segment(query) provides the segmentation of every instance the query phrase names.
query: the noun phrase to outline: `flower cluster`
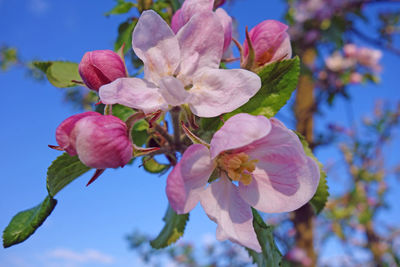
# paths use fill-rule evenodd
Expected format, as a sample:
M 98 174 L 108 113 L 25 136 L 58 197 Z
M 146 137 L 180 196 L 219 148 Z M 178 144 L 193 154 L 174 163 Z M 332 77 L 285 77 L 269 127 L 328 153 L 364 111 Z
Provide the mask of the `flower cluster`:
M 374 77 L 373 75 L 381 71 L 381 67 L 379 63 L 383 53 L 380 50 L 372 49 L 365 47 L 358 47 L 354 44 L 345 44 L 343 48 L 343 53 L 336 51 L 331 55 L 325 59 L 325 69 L 319 72 L 319 77 L 322 83 L 325 81 L 338 87 L 342 87 L 348 83 L 357 84 L 361 83 L 365 79 L 369 77 L 370 79 Z
M 172 18 L 171 26 L 152 10 L 143 11 L 132 34 L 132 49 L 144 64 L 144 78 L 128 77 L 123 56 L 108 50 L 86 52 L 79 66 L 79 73 L 87 87 L 99 93 L 101 103 L 106 104 L 105 115 L 94 112 L 85 112 L 66 119 L 56 130 L 57 149 L 66 151 L 71 156 L 77 155 L 83 163 L 100 171 L 109 168 L 124 167 L 134 156 L 155 153 L 165 153 L 174 167 L 168 176 L 166 191 L 171 207 L 179 214 L 188 213 L 200 202 L 208 217 L 218 224 L 217 235 L 218 240 L 230 240 L 259 252 L 261 248 L 253 226 L 252 208 L 265 212 L 285 212 L 295 210 L 309 201 L 316 191 L 319 180 L 319 169 L 315 161 L 306 155 L 299 138 L 276 119 L 240 113 L 228 119 L 220 129 L 215 132 L 209 145 L 191 132 L 198 127 L 195 122 L 199 117 L 216 117 L 235 110 L 244 104 L 258 92 L 261 86 L 261 79 L 255 72 L 266 64 L 290 58 L 292 53 L 286 25 L 268 19 L 246 33 L 246 39 L 242 46 L 235 40 L 241 53 L 241 69 L 221 69 L 220 64 L 224 53 L 232 42 L 232 18 L 221 8 L 217 8 L 225 1 L 201 0 L 186 0 Z M 157 143 L 156 149 L 135 147 L 131 131 L 133 124 L 141 119 L 146 119 L 152 129 L 150 140 L 166 139 Z M 131 109 L 133 115 L 124 121 L 112 115 L 112 107 L 115 103 Z M 168 111 L 173 114 L 174 136 L 169 135 L 166 123 L 160 125 L 160 118 L 164 118 Z M 177 165 L 176 152 L 184 152 Z M 189 139 L 196 141 L 193 145 L 186 144 Z M 180 135 L 181 129 L 185 131 L 187 138 Z

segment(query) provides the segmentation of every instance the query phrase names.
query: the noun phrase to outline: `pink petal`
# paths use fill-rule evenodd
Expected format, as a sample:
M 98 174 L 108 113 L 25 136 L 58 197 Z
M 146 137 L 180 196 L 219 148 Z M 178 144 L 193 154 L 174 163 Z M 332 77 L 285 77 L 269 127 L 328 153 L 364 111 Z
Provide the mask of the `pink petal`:
M 121 78 L 109 84 L 102 86 L 99 91 L 99 95 L 101 100 L 104 104 L 114 104 L 118 103 L 129 107 L 138 109 L 142 110 L 146 113 L 150 113 L 154 112 L 158 110 L 167 110 L 168 106 L 167 104 L 155 85 L 142 79 L 134 78 Z
M 223 29 L 218 17 L 211 11 L 194 15 L 184 27 L 178 32 L 177 37 L 178 38 L 181 50 L 181 57 L 182 59 L 178 78 L 185 81 L 185 86 L 191 83 L 191 77 L 204 68 L 209 68 L 218 69 L 222 55 L 224 38 Z
M 187 213 L 193 209 L 200 199 L 198 194 L 205 189 L 204 188 L 208 180 L 214 169 L 214 164 L 211 160 L 208 148 L 199 144 L 193 144 L 184 153 L 181 159 L 168 176 L 166 191 L 169 202 L 172 208 L 179 214 Z
M 159 87 L 160 85 L 159 91 L 168 104 L 172 106 L 178 106 L 182 104 L 184 104 L 188 102 L 190 96 L 189 92 L 185 90 L 184 86 L 180 80 L 171 76 L 170 76 L 162 78 L 159 82 Z
M 56 132 L 56 140 L 60 147 L 66 151 L 69 155 L 73 156 L 77 155 L 75 144 L 75 141 L 76 137 L 73 131 L 75 127 L 77 122 L 81 119 L 90 116 L 101 116 L 101 114 L 96 112 L 88 111 L 90 112 L 86 112 L 74 115 L 66 119 L 57 127 Z
M 259 160 L 256 169 L 253 173 L 253 180 L 251 184 L 247 186 L 240 184 L 239 189 L 240 196 L 250 205 L 261 211 L 270 213 L 291 211 L 299 208 L 309 201 L 315 193 L 318 185 L 320 175 L 318 166 L 315 161 L 305 155 L 301 142 L 295 134 L 284 126 L 281 122 L 275 119 L 270 119 L 272 128 L 269 134 L 263 138 L 247 146 L 243 151 L 248 154 L 251 158 Z
M 179 30 L 185 23 L 182 16 L 182 9 L 178 9 L 174 14 L 171 20 L 171 27 L 175 34 L 179 31 Z
M 74 130 L 76 133 L 76 150 L 81 161 L 87 166 L 98 169 L 113 168 L 122 167 L 128 163 L 132 157 L 133 151 L 133 146 L 129 138 L 127 126 L 117 117 L 109 115 L 103 116 L 91 116 L 83 118 L 78 121 Z
M 169 26 L 157 13 L 152 10 L 148 10 L 143 12 L 134 30 L 132 38 L 132 46 L 134 51 L 140 59 L 144 62 L 145 70 L 145 78 L 157 83 L 158 79 L 165 76 L 172 76 L 175 72 L 180 60 L 180 51 L 178 41 L 174 33 Z
M 185 0 L 183 4 L 181 10 L 182 8 L 182 16 L 184 23 L 187 23 L 195 14 L 199 14 L 199 13 L 212 11 L 214 3 L 214 0 Z
M 223 126 L 215 133 L 212 139 L 210 144 L 211 148 L 211 156 L 213 159 L 219 154 L 224 151 L 244 147 L 249 144 L 264 137 L 270 132 L 271 128 L 270 122 L 266 117 L 262 116 L 253 116 L 245 113 L 241 113 L 234 116 L 227 120 Z
M 257 93 L 261 86 L 261 81 L 258 75 L 249 71 L 241 69 L 232 69 L 228 70 L 224 69 L 206 69 L 194 78 L 193 87 L 190 91 L 192 98 L 190 101 L 190 107 L 193 113 L 200 117 L 213 117 L 230 112 L 238 108 L 247 102 L 253 96 Z
M 240 198 L 237 187 L 232 184 L 227 177 L 223 177 L 209 186 L 201 194 L 201 204 L 209 218 L 218 224 L 217 231 L 217 239 L 221 241 L 228 239 L 231 241 L 259 252 L 262 251 L 252 224 L 253 218 L 251 207 Z
M 272 57 L 271 62 L 272 62 L 284 59 L 290 59 L 292 56 L 292 51 L 290 39 L 289 35 L 286 32 L 286 36 L 279 47 L 275 52 L 274 56 Z
M 218 8 L 215 12 L 215 13 L 219 18 L 224 30 L 224 44 L 223 51 L 225 52 L 229 47 L 231 43 L 232 39 L 232 18 L 228 15 L 224 9 L 220 8 Z

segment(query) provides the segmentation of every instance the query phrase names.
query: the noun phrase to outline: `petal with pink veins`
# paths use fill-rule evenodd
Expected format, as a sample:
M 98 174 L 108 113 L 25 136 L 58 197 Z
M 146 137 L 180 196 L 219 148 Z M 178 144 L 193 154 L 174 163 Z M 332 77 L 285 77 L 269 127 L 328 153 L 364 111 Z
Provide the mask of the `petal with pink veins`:
M 180 65 L 178 78 L 185 81 L 185 86 L 189 84 L 192 77 L 204 68 L 209 68 L 218 69 L 223 51 L 224 34 L 222 26 L 217 15 L 210 11 L 194 15 L 177 34 L 181 50 L 181 65 Z
M 211 148 L 211 156 L 213 159 L 219 154 L 224 151 L 245 147 L 253 142 L 262 138 L 268 135 L 271 129 L 271 125 L 269 120 L 263 116 L 254 116 L 244 113 L 240 113 L 228 119 L 225 123 L 214 135 L 212 139 L 210 144 Z
M 149 10 L 143 12 L 139 19 L 132 36 L 132 47 L 137 56 L 143 61 L 145 68 L 145 78 L 155 82 L 157 82 L 161 77 L 173 75 L 178 67 L 181 55 L 178 41 L 174 33 L 167 23 L 155 12 L 153 10 Z
M 171 207 L 179 214 L 188 213 L 196 206 L 200 199 L 199 193 L 203 191 L 206 184 L 214 169 L 215 165 L 211 160 L 208 148 L 199 144 L 193 144 L 184 153 L 181 159 L 169 175 L 167 179 L 166 193 Z
M 185 24 L 186 23 L 190 20 L 191 16 L 192 17 L 196 14 L 209 11 L 212 11 L 214 3 L 214 0 L 185 0 L 183 4 L 181 10 L 182 8 L 182 18 Z
M 249 71 L 241 69 L 206 69 L 194 78 L 193 87 L 190 91 L 192 97 L 189 104 L 191 109 L 194 114 L 200 117 L 213 117 L 230 112 L 238 108 L 249 101 L 249 99 L 257 93 L 261 86 L 261 81 L 258 75 Z
M 214 182 L 201 193 L 201 204 L 209 218 L 218 224 L 217 231 L 217 239 L 221 241 L 228 239 L 231 241 L 259 252 L 261 252 L 261 248 L 254 230 L 252 221 L 253 219 L 251 208 L 240 196 L 237 187 L 231 183 L 229 179 L 225 177 L 221 177 L 218 181 Z
M 229 47 L 231 43 L 232 39 L 232 18 L 228 15 L 224 9 L 220 8 L 218 8 L 215 12 L 215 13 L 219 18 L 224 30 L 224 42 L 223 51 L 225 52 Z
M 143 110 L 146 114 L 154 112 L 158 110 L 167 110 L 168 106 L 165 100 L 160 93 L 158 88 L 154 84 L 142 79 L 136 78 L 120 78 L 109 84 L 100 87 L 99 94 L 102 103 L 107 104 L 119 104 L 138 109 Z
M 270 119 L 272 128 L 269 134 L 261 139 L 245 147 L 241 151 L 248 154 L 251 158 L 259 160 L 257 164 L 256 169 L 253 173 L 253 181 L 247 186 L 240 183 L 239 188 L 240 196 L 251 206 L 263 212 L 274 213 L 291 211 L 299 208 L 309 201 L 315 193 L 319 182 L 320 175 L 318 166 L 316 162 L 306 155 L 299 139 L 293 132 L 288 129 L 279 121 L 275 119 Z

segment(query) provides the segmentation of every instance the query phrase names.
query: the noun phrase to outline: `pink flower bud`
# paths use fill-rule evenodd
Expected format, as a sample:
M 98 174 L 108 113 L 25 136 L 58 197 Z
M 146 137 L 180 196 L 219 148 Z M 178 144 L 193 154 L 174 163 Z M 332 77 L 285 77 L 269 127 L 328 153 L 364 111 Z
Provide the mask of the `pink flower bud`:
M 118 78 L 125 77 L 127 76 L 124 62 L 118 54 L 110 50 L 95 50 L 97 51 L 86 52 L 81 61 L 79 65 L 79 73 L 87 87 L 93 90 L 98 91 L 101 86 L 110 83 Z
M 113 168 L 122 167 L 128 163 L 132 157 L 133 151 L 133 146 L 129 137 L 128 129 L 125 123 L 115 116 L 107 115 L 103 116 L 95 112 L 86 112 L 84 113 L 75 115 L 68 118 L 62 122 L 56 131 L 56 139 L 61 149 L 64 149 L 70 156 L 78 155 L 79 159 L 86 165 L 93 168 L 100 169 Z
M 83 118 L 77 122 L 75 127 L 76 135 L 76 150 L 81 161 L 87 166 L 99 169 L 122 167 L 128 163 L 132 157 L 133 153 L 133 145 L 130 140 L 127 125 L 117 117 L 110 115 L 106 115 L 104 116 L 91 116 Z
M 77 155 L 77 153 L 75 147 L 75 134 L 73 131 L 77 122 L 81 119 L 90 116 L 100 116 L 102 115 L 96 112 L 85 112 L 70 117 L 66 119 L 57 127 L 56 132 L 56 140 L 60 147 L 60 149 L 65 150 L 69 155 L 73 156 Z
M 292 56 L 292 51 L 290 42 L 290 38 L 287 32 L 288 26 L 278 21 L 272 20 L 267 20 L 262 22 L 253 28 L 249 33 L 250 40 L 252 44 L 255 54 L 255 63 L 256 67 L 262 66 L 269 63 L 282 59 L 288 59 Z M 243 45 L 244 51 L 244 55 L 245 61 L 248 61 L 249 49 L 247 38 Z

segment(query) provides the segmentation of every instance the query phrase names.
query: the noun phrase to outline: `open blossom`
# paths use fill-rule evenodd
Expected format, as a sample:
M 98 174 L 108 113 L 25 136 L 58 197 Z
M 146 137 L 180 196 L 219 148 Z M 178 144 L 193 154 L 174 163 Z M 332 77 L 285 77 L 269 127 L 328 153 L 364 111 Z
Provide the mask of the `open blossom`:
M 215 12 L 203 12 L 193 15 L 187 23 L 175 35 L 169 26 L 156 12 L 150 10 L 142 13 L 133 33 L 132 42 L 133 50 L 144 63 L 144 79 L 134 78 L 122 78 L 101 87 L 99 93 L 101 100 L 104 104 L 114 104 L 118 103 L 126 106 L 142 110 L 147 114 L 159 110 L 167 110 L 172 106 L 178 106 L 187 103 L 194 114 L 201 117 L 214 117 L 226 112 L 230 112 L 244 104 L 261 88 L 261 82 L 259 76 L 251 72 L 241 69 L 219 69 L 224 39 L 222 26 Z
M 78 155 L 79 159 L 86 165 L 93 168 L 100 169 L 113 168 L 122 167 L 128 163 L 132 157 L 133 151 L 133 147 L 129 138 L 127 126 L 117 117 L 109 115 L 102 115 L 96 112 L 86 112 L 69 117 L 58 126 L 56 133 L 56 139 L 61 149 L 65 150 L 69 155 L 73 156 Z
M 217 0 L 214 4 L 214 0 L 186 0 L 183 4 L 181 8 L 177 10 L 173 17 L 171 22 L 171 26 L 172 30 L 176 33 L 189 21 L 191 17 L 202 12 L 208 12 L 212 11 L 214 6 L 220 6 L 225 2 Z M 215 12 L 220 22 L 223 27 L 224 37 L 223 51 L 225 52 L 229 47 L 232 40 L 232 18 L 227 14 L 225 10 L 221 8 L 217 8 Z
M 250 40 L 254 50 L 255 54 L 255 59 L 256 67 L 264 66 L 265 64 L 273 62 L 278 60 L 291 58 L 292 52 L 290 41 L 290 38 L 287 32 L 288 26 L 278 21 L 272 20 L 267 20 L 262 22 L 253 28 L 249 33 Z M 243 45 L 245 61 L 249 60 L 248 59 L 249 51 L 248 40 L 246 39 Z
M 188 213 L 200 202 L 208 217 L 218 224 L 217 235 L 218 240 L 230 240 L 259 252 L 261 251 L 252 223 L 252 215 L 251 206 L 260 211 L 272 213 L 292 211 L 300 207 L 310 200 L 315 193 L 319 180 L 319 170 L 317 164 L 310 157 L 306 156 L 301 143 L 296 135 L 276 119 L 268 119 L 262 116 L 256 116 L 240 113 L 231 118 L 214 134 L 209 147 L 201 144 L 191 145 L 184 153 L 180 161 L 168 176 L 166 192 L 172 208 L 179 214 Z M 217 180 L 212 181 L 210 185 L 206 186 L 211 175 L 215 170 L 219 175 Z
M 118 54 L 110 50 L 97 50 L 85 53 L 79 65 L 79 71 L 80 75 L 87 87 L 93 90 L 98 91 L 101 86 L 110 83 L 118 78 L 125 77 L 127 76 L 124 62 Z

